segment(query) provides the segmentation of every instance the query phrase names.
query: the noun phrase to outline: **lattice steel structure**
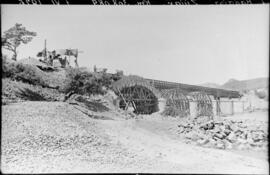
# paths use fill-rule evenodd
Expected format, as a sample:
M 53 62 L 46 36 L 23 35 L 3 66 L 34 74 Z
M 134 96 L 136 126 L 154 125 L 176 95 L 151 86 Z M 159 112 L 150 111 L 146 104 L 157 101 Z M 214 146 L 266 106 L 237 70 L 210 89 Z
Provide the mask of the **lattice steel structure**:
M 190 114 L 190 109 L 189 100 L 185 94 L 186 94 L 186 92 L 178 88 L 174 89 L 165 89 L 161 91 L 161 96 L 166 99 L 166 108 L 172 108 L 169 110 L 173 110 L 176 111 L 176 114 L 179 114 L 183 116 L 186 116 Z
M 180 83 L 164 81 L 152 79 L 145 79 L 148 80 L 150 84 L 154 87 L 159 90 L 168 89 L 173 89 L 178 88 L 190 93 L 193 92 L 204 92 L 209 95 L 213 95 L 215 98 L 220 97 L 234 98 L 238 98 L 242 96 L 241 95 L 238 91 L 228 90 L 218 88 L 202 87 L 204 86 L 191 85 Z
M 129 106 L 132 106 L 134 110 L 134 113 L 139 114 L 150 114 L 154 112 L 158 111 L 158 99 L 160 96 L 159 92 L 153 87 L 149 84 L 149 82 L 142 78 L 137 76 L 126 76 L 121 79 L 113 83 L 113 88 L 115 92 L 120 98 L 121 99 L 119 105 L 119 107 L 126 110 Z
M 197 113 L 197 117 L 200 116 L 213 116 L 213 108 L 212 101 L 209 95 L 208 95 L 204 92 L 192 92 L 188 94 L 191 98 L 190 100 L 193 101 L 195 101 L 197 105 L 196 107 Z

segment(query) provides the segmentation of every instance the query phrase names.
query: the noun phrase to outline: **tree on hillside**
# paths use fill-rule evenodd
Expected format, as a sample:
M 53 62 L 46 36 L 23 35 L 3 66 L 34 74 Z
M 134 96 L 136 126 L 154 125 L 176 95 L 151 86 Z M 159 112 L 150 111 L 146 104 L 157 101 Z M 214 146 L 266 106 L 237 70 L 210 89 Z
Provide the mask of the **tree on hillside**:
M 26 44 L 32 40 L 34 36 L 38 35 L 35 33 L 37 32 L 33 32 L 26 30 L 26 28 L 21 25 L 23 24 L 20 24 L 16 23 L 13 27 L 4 32 L 4 34 L 2 37 L 2 47 L 14 53 L 13 54 L 12 60 L 17 60 L 18 49 L 17 51 L 17 49 L 21 43 Z

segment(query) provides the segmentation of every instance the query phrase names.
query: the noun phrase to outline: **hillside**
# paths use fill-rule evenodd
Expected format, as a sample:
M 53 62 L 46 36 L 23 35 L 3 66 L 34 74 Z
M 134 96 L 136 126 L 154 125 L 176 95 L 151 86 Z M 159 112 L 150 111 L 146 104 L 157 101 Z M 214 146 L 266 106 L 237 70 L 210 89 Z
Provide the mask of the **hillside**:
M 226 89 L 237 90 L 241 91 L 242 90 L 254 90 L 263 88 L 267 88 L 269 86 L 268 82 L 268 78 L 255 78 L 257 79 L 253 79 L 238 81 L 240 80 L 230 79 L 229 81 L 222 85 L 222 87 Z
M 214 83 L 206 82 L 208 83 L 199 84 L 199 86 L 209 87 L 214 88 L 218 88 L 232 90 L 242 91 L 245 90 L 254 90 L 268 88 L 269 84 L 268 83 L 268 78 L 255 78 L 257 79 L 241 80 L 231 79 L 227 81 L 227 82 L 222 85 L 221 85 Z

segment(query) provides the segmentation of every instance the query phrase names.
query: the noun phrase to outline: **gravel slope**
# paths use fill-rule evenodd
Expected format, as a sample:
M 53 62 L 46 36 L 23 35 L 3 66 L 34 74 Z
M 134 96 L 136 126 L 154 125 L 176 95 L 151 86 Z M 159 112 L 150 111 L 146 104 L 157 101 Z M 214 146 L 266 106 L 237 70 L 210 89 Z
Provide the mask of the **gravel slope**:
M 111 120 L 103 120 L 86 115 L 78 110 L 73 106 L 69 104 L 61 102 L 23 102 L 2 106 L 1 168 L 2 173 L 109 173 L 134 173 L 138 172 L 145 173 L 250 173 L 264 173 L 268 172 L 268 163 L 267 161 L 234 154 L 226 151 L 203 148 L 182 143 L 178 140 L 172 137 L 168 137 L 157 130 L 160 124 L 155 126 L 154 122 L 148 121 L 140 125 L 140 120 L 120 120 L 119 117 L 114 117 L 115 113 L 111 113 Z
M 75 173 L 83 173 L 130 172 L 153 171 L 157 170 L 166 172 L 165 168 L 169 168 L 173 166 L 171 164 L 160 162 L 145 156 L 139 156 L 135 153 L 130 151 L 119 142 L 115 142 L 108 136 L 100 125 L 100 120 L 94 119 L 77 110 L 72 106 L 66 103 L 58 102 L 23 102 L 2 106 L 2 118 L 1 157 L 1 169 L 3 173 Z

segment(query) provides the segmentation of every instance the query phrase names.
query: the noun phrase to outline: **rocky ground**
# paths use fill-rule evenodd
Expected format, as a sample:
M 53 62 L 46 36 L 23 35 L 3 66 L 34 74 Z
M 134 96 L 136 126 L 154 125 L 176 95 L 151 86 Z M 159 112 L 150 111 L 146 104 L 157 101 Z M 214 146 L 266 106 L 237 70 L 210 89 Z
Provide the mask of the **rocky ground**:
M 178 126 L 178 133 L 185 138 L 186 142 L 194 142 L 198 145 L 208 147 L 212 147 L 220 149 L 234 149 L 241 150 L 245 149 L 262 150 L 267 150 L 268 146 L 268 127 L 266 122 L 262 121 L 251 122 L 247 120 L 241 120 L 227 119 L 220 118 L 218 119 L 212 120 L 198 124 L 197 120 L 190 120 L 182 121 Z
M 220 124 L 220 122 L 212 121 L 206 123 L 202 123 L 196 127 L 191 123 L 184 125 L 183 120 L 161 116 L 157 113 L 150 116 L 144 115 L 135 117 L 127 114 L 119 110 L 115 110 L 111 107 L 101 100 L 96 99 L 91 103 L 81 105 L 82 101 L 80 102 L 72 100 L 64 102 L 22 102 L 14 103 L 2 106 L 2 126 L 1 149 L 1 171 L 5 173 L 112 173 L 220 173 L 261 174 L 268 173 L 268 169 L 269 163 L 266 157 L 257 157 L 250 154 L 239 154 L 227 149 L 218 149 L 216 145 L 204 147 L 197 144 L 198 140 L 188 143 L 185 130 L 189 130 L 187 126 L 191 126 L 194 128 L 188 133 L 199 131 L 204 134 L 203 138 L 215 139 L 218 132 L 223 138 L 216 138 L 222 140 L 228 140 L 230 133 L 237 133 L 239 129 L 241 132 L 240 136 L 236 136 L 236 142 L 241 137 L 246 137 L 252 139 L 252 143 L 259 139 L 258 143 L 269 143 L 265 138 L 267 135 L 263 126 L 268 124 L 266 120 L 258 126 L 263 133 L 259 131 L 253 135 L 253 129 L 257 130 L 256 126 L 244 128 L 246 122 L 235 122 Z M 229 134 L 225 136 L 228 126 L 237 128 L 230 130 Z M 267 112 L 259 114 L 267 118 Z M 257 151 L 265 151 L 261 145 Z

